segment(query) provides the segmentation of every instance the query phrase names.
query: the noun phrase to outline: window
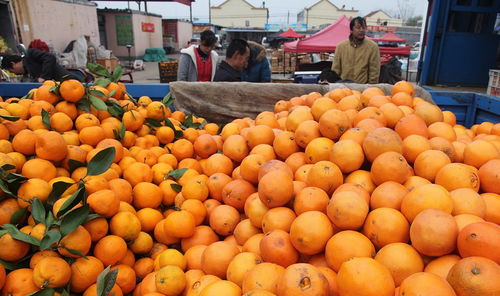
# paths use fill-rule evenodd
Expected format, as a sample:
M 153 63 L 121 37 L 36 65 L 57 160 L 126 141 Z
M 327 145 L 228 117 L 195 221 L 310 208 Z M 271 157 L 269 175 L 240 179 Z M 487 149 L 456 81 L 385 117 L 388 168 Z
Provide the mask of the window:
M 450 11 L 448 26 L 448 32 L 455 32 L 478 33 L 485 33 L 488 29 L 488 23 L 489 15 L 485 13 L 468 12 L 454 11 Z
M 478 2 L 478 6 L 481 7 L 492 7 L 494 5 L 494 1 L 492 0 L 479 0 Z
M 245 26 L 248 27 L 250 26 L 250 21 L 249 20 L 245 20 Z
M 457 0 L 456 3 L 457 5 L 464 6 L 470 6 L 472 1 L 473 0 Z

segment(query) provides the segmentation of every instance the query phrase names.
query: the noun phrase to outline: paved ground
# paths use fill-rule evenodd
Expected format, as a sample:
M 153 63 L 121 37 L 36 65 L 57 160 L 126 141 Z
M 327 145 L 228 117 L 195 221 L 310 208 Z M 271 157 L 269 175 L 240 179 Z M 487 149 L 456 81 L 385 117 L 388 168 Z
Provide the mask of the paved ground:
M 144 65 L 144 70 L 140 71 L 135 71 L 132 73 L 134 81 L 134 83 L 160 83 L 158 64 L 158 62 L 145 62 Z
M 135 83 L 160 83 L 158 64 L 158 62 L 144 62 L 144 70 L 140 71 L 134 71 L 132 75 Z M 466 91 L 480 93 L 486 93 L 486 88 L 463 87 L 459 86 L 458 87 L 442 86 L 431 86 L 430 88 L 438 90 L 461 91 Z M 273 80 L 280 80 L 280 82 L 290 81 L 292 75 L 288 74 L 285 75 L 281 74 L 273 74 L 272 76 Z M 169 58 L 178 59 L 180 54 L 173 54 L 168 56 Z

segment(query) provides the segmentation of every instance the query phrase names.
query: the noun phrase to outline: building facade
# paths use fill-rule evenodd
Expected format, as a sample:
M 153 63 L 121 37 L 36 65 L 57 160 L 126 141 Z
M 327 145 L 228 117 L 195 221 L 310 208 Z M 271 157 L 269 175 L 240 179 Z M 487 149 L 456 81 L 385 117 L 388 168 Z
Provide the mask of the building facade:
M 116 57 L 123 58 L 128 58 L 128 50 L 127 45 L 131 45 L 130 54 L 132 58 L 142 58 L 147 48 L 163 48 L 162 31 L 162 20 L 160 15 L 133 10 L 123 9 L 98 9 L 100 34 L 101 36 L 101 42 L 107 49 L 111 50 Z
M 193 33 L 193 26 L 192 22 L 175 19 L 162 19 L 163 33 L 163 46 L 167 52 L 178 51 L 183 48 L 187 46 L 192 37 Z
M 264 29 L 266 24 L 268 23 L 269 12 L 267 8 L 259 8 L 252 5 L 244 0 L 228 0 L 217 6 L 210 7 L 211 19 L 212 24 L 224 27 L 237 28 L 257 28 Z
M 384 26 L 401 27 L 403 24 L 403 20 L 401 19 L 391 17 L 391 16 L 382 10 L 377 10 L 368 14 L 364 17 L 368 26 Z
M 97 44 L 99 43 L 99 34 L 97 18 L 97 4 L 88 1 L 80 0 L 75 0 L 71 2 L 56 0 L 10 0 L 8 2 L 10 13 L 10 22 L 5 22 L 5 28 L 9 27 L 8 23 L 12 24 L 15 30 L 8 30 L 15 36 L 2 36 L 6 39 L 13 40 L 18 43 L 22 43 L 27 46 L 33 39 L 39 39 L 47 43 L 53 50 L 62 52 L 70 42 L 83 35 L 89 35 L 91 41 Z M 0 27 L 4 27 L 3 19 Z
M 306 24 L 308 30 L 315 30 L 320 29 L 321 25 L 330 24 L 334 22 L 343 15 L 350 19 L 351 18 L 358 16 L 359 11 L 354 9 L 354 7 L 349 8 L 345 7 L 345 5 L 340 8 L 338 7 L 328 0 L 320 0 L 311 6 L 301 11 L 297 16 L 297 23 L 302 24 Z

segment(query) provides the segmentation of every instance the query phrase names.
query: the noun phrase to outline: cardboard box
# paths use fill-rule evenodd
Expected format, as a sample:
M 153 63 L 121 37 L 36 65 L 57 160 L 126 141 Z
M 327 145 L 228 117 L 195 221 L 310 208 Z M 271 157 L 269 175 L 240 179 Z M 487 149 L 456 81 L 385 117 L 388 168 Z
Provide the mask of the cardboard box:
M 111 72 L 112 71 L 116 68 L 119 63 L 119 60 L 117 59 L 97 59 L 97 63 L 105 67 L 106 67 L 107 70 Z

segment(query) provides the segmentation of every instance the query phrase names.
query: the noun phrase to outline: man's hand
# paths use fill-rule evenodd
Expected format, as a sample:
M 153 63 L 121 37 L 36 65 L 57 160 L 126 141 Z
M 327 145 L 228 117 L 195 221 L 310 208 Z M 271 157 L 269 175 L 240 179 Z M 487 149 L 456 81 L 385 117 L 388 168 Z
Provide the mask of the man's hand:
M 46 80 L 40 77 L 36 80 L 40 83 L 42 83 Z

